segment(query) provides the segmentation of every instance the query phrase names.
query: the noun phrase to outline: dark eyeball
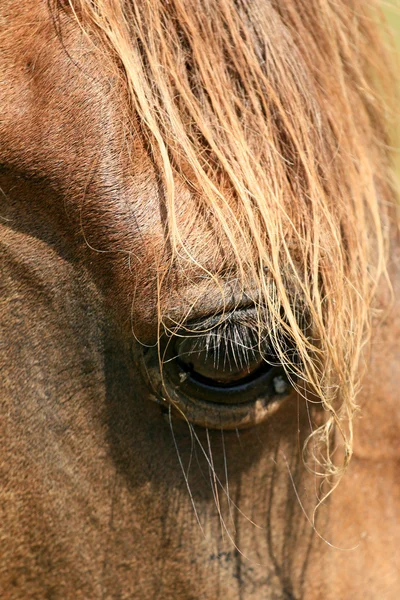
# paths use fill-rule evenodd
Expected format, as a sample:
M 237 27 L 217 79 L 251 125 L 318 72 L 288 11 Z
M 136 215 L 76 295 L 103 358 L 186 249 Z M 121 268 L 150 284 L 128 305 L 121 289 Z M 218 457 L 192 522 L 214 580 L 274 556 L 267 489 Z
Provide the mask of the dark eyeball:
M 231 341 L 214 339 L 210 342 L 210 337 L 192 336 L 178 339 L 175 345 L 175 351 L 180 367 L 193 378 L 203 382 L 207 380 L 218 386 L 229 386 L 236 385 L 242 380 L 246 380 L 261 369 L 266 363 L 257 348 L 243 348 Z

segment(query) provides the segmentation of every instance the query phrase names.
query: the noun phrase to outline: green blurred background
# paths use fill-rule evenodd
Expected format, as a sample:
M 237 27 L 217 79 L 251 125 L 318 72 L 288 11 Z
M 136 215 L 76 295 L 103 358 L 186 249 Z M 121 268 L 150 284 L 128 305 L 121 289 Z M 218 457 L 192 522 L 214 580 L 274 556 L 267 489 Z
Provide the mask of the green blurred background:
M 390 24 L 393 29 L 398 47 L 400 48 L 400 1 L 393 1 L 384 3 L 386 13 Z

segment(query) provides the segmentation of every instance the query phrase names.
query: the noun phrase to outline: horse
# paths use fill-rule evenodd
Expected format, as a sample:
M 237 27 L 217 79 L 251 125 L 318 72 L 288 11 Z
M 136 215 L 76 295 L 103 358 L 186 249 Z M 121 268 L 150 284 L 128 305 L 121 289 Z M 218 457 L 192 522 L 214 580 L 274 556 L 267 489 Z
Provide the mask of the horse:
M 129 599 L 214 600 L 396 598 L 400 597 L 398 443 L 400 428 L 397 394 L 400 382 L 397 364 L 400 327 L 396 290 L 399 284 L 398 225 L 389 140 L 395 117 L 394 68 L 377 0 L 167 0 L 2 0 L 0 7 L 0 186 L 1 304 L 0 597 L 6 599 Z

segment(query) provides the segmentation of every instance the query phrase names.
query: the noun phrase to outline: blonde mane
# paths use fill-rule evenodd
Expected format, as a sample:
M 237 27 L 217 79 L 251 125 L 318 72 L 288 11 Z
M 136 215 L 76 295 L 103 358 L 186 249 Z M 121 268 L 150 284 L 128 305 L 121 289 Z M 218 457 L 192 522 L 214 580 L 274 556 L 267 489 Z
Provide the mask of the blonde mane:
M 268 329 L 274 348 L 291 379 L 297 378 L 297 388 L 311 400 L 322 404 L 324 417 L 311 435 L 319 473 L 340 476 L 352 458 L 353 422 L 361 372 L 361 354 L 370 337 L 372 307 L 377 286 L 386 273 L 394 192 L 390 177 L 388 122 L 392 89 L 389 62 L 381 38 L 382 17 L 376 0 L 253 0 L 68 0 L 83 30 L 95 40 L 97 49 L 115 56 L 117 73 L 122 74 L 127 89 L 125 112 L 137 116 L 152 152 L 161 165 L 168 215 L 168 236 L 173 258 L 196 264 L 219 283 L 233 273 L 212 272 L 187 245 L 177 219 L 176 182 L 183 179 L 192 191 L 193 207 L 188 202 L 187 211 L 200 209 L 234 254 L 236 273 L 243 290 L 254 290 L 260 331 Z M 336 428 L 344 440 L 344 460 L 338 465 L 331 448 L 331 434 Z M 297 360 L 287 353 L 288 341 L 296 348 Z M 167 281 L 160 274 L 160 287 Z

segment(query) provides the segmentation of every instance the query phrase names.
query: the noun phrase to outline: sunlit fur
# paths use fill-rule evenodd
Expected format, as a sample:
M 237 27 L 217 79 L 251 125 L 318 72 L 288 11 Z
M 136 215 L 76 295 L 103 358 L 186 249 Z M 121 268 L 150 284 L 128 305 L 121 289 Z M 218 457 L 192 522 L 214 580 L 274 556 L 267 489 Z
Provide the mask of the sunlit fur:
M 360 359 L 369 338 L 374 294 L 384 275 L 393 220 L 390 215 L 393 196 L 387 147 L 391 89 L 389 63 L 381 41 L 381 16 L 376 0 L 173 0 L 70 0 L 69 6 L 100 52 L 111 53 L 116 57 L 116 73 L 125 78 L 127 92 L 121 112 L 139 120 L 154 158 L 162 168 L 168 212 L 168 243 L 171 250 L 170 266 L 177 260 L 203 266 L 205 276 L 215 280 L 223 293 L 225 282 L 235 278 L 258 307 L 258 331 L 268 331 L 276 352 L 292 377 L 296 372 L 299 390 L 323 405 L 325 420 L 311 435 L 321 474 L 341 475 L 352 454 L 352 423 L 361 371 Z M 187 215 L 204 213 L 222 244 L 230 246 L 235 256 L 235 270 L 205 267 L 201 262 L 202 239 L 195 254 L 187 246 L 176 216 L 176 183 L 183 178 L 194 192 L 186 206 Z M 330 437 L 336 428 L 344 439 L 344 465 L 332 462 Z M 299 362 L 287 365 L 285 351 L 288 336 L 297 350 Z M 164 272 L 160 274 L 160 297 L 167 280 Z M 160 328 L 164 316 L 160 308 Z

